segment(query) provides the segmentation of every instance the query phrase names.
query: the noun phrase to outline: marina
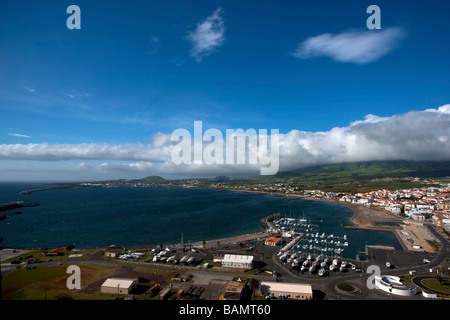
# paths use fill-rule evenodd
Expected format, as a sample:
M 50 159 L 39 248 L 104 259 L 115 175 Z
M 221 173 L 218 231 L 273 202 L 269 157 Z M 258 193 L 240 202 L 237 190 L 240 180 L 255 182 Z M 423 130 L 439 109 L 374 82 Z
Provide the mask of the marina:
M 273 232 L 280 234 L 287 244 L 280 249 L 277 255 L 279 260 L 286 265 L 295 270 L 302 272 L 316 273 L 320 276 L 325 276 L 328 271 L 337 271 L 346 272 L 350 266 L 353 270 L 357 270 L 356 266 L 343 260 L 343 253 L 349 245 L 349 240 L 346 234 L 341 235 L 331 234 L 320 232 L 319 224 L 314 224 L 308 219 L 304 217 L 300 219 L 292 218 L 282 217 L 272 221 L 273 227 Z

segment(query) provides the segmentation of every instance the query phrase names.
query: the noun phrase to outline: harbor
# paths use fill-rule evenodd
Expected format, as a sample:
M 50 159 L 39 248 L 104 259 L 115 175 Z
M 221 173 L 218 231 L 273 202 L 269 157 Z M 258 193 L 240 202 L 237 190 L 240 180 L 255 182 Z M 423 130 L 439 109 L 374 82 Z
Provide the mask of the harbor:
M 293 270 L 303 273 L 317 274 L 320 276 L 325 276 L 331 271 L 348 271 L 348 267 L 358 272 L 356 265 L 348 262 L 342 258 L 345 248 L 349 246 L 349 240 L 346 234 L 341 235 L 331 234 L 320 232 L 320 225 L 309 220 L 304 217 L 299 219 L 295 218 L 280 217 L 272 222 L 274 226 L 271 232 L 277 236 L 281 236 L 285 245 L 281 247 L 277 255 L 277 259 L 286 266 Z

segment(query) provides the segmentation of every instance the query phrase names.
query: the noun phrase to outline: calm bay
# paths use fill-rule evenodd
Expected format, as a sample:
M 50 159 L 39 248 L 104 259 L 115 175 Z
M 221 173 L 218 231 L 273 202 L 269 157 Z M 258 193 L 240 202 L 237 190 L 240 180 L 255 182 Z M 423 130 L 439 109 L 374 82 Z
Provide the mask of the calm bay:
M 185 242 L 207 241 L 263 231 L 258 222 L 262 218 L 278 212 L 294 218 L 306 217 L 318 224 L 321 233 L 332 234 L 340 236 L 347 234 L 349 245 L 345 250 L 344 256 L 352 258 L 367 245 L 386 245 L 401 249 L 392 233 L 344 229 L 342 226 L 347 225 L 354 212 L 349 208 L 338 204 L 311 200 L 289 200 L 285 197 L 275 195 L 205 189 L 133 188 L 97 188 L 53 189 L 22 195 L 18 193 L 24 190 L 46 188 L 50 186 L 36 183 L 0 183 L 0 203 L 19 201 L 39 203 L 39 206 L 20 209 L 21 214 L 16 214 L 12 211 L 8 212 L 7 219 L 0 221 L 0 235 L 3 239 L 1 245 L 5 247 L 24 248 L 50 248 L 73 244 L 80 249 L 105 247 L 113 244 L 126 247 L 148 247 L 160 244 L 174 244 L 180 242 L 182 233 Z

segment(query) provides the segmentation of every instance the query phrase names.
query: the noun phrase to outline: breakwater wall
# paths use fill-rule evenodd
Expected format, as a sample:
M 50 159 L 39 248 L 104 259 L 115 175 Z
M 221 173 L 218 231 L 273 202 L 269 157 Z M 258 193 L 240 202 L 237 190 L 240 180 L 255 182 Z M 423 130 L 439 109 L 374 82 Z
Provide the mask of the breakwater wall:
M 259 224 L 262 228 L 266 230 L 272 227 L 274 226 L 270 223 L 274 220 L 279 218 L 283 216 L 284 215 L 280 213 L 276 213 L 271 215 L 270 215 L 259 220 Z

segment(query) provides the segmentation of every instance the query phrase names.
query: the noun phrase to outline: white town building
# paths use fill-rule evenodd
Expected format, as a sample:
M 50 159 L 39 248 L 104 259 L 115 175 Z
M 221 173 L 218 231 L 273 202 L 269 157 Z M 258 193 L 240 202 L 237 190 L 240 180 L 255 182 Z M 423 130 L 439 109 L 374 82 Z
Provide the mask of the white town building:
M 253 265 L 253 261 L 254 257 L 252 256 L 245 255 L 241 255 L 225 254 L 224 257 L 221 262 L 222 262 L 222 267 L 237 268 L 248 269 L 252 269 Z

